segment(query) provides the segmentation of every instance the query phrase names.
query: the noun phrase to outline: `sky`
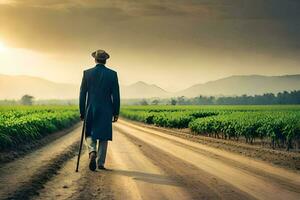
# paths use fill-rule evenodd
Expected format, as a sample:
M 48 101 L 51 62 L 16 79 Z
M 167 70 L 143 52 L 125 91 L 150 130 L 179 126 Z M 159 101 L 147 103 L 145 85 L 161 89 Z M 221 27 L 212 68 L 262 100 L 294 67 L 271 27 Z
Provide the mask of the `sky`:
M 245 75 L 256 74 L 269 75 L 300 74 L 300 1 L 296 0 L 153 0 L 48 0 L 0 0 L 0 74 L 23 74 L 42 77 L 57 82 L 80 84 L 83 70 L 94 66 L 94 62 L 90 54 L 97 49 L 105 49 L 111 56 L 106 65 L 118 72 L 121 84 L 127 85 L 139 81 L 156 84 L 167 90 L 174 91 L 186 88 L 194 84 L 201 83 L 233 75 Z

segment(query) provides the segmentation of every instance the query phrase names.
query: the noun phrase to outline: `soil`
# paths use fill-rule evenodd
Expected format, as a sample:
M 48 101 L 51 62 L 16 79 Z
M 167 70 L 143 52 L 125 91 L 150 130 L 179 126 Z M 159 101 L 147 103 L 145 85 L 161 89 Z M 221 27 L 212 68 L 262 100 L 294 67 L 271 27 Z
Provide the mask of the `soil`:
M 80 139 L 81 127 L 77 127 L 60 137 L 10 162 L 0 165 L 0 199 L 79 199 L 114 199 L 118 200 L 129 199 L 178 199 L 182 200 L 197 199 L 293 199 L 300 199 L 300 172 L 285 165 L 272 164 L 269 160 L 253 159 L 250 155 L 255 156 L 252 152 L 255 147 L 218 140 L 211 138 L 200 138 L 175 130 L 162 129 L 122 120 L 114 124 L 114 141 L 109 143 L 106 164 L 107 170 L 97 170 L 93 172 L 88 169 L 89 159 L 84 147 L 80 164 L 79 172 L 75 172 L 77 158 L 78 144 Z M 286 154 L 290 152 L 282 152 Z
M 160 131 L 167 134 L 172 135 L 189 140 L 195 142 L 210 146 L 216 148 L 232 152 L 259 160 L 265 161 L 278 166 L 293 170 L 298 171 L 300 170 L 300 152 L 287 151 L 283 150 L 276 150 L 269 148 L 265 146 L 251 144 L 247 144 L 242 141 L 237 141 L 220 139 L 208 137 L 206 136 L 196 135 L 189 130 L 191 129 L 172 129 L 159 127 L 129 120 L 123 120 L 143 127 L 144 127 Z

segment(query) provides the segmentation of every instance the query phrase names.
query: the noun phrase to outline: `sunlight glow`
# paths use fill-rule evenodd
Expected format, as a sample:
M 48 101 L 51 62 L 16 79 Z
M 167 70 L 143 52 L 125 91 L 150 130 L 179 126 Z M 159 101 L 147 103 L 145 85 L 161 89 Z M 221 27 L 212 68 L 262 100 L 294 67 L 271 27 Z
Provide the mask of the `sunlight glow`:
M 0 53 L 5 52 L 7 48 L 6 48 L 4 43 L 0 41 Z
M 14 0 L 0 0 L 0 4 L 9 4 L 16 3 Z

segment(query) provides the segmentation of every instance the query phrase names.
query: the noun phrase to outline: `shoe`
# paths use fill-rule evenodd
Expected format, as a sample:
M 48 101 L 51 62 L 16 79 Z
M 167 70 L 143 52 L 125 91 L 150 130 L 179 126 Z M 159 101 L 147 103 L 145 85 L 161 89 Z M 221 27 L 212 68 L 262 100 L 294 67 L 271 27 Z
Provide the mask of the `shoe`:
M 97 169 L 102 170 L 106 170 L 106 168 L 102 165 L 101 165 L 97 167 L 99 168 Z
M 96 169 L 96 159 L 97 155 L 96 157 L 96 151 L 95 153 L 94 151 L 90 153 L 89 156 L 90 159 L 89 168 L 91 171 L 95 171 Z

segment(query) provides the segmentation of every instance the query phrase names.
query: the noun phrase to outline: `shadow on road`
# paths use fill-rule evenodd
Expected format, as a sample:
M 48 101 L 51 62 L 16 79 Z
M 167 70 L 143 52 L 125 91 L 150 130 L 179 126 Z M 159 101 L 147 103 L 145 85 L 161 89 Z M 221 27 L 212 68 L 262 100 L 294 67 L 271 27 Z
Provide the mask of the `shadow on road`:
M 142 181 L 150 183 L 166 185 L 180 186 L 183 185 L 179 183 L 174 180 L 170 177 L 163 175 L 150 173 L 146 173 L 137 171 L 131 171 L 115 169 L 107 169 L 106 171 L 105 169 L 105 173 L 114 175 L 118 175 L 127 176 L 139 181 Z M 104 171 L 101 171 L 102 174 Z

